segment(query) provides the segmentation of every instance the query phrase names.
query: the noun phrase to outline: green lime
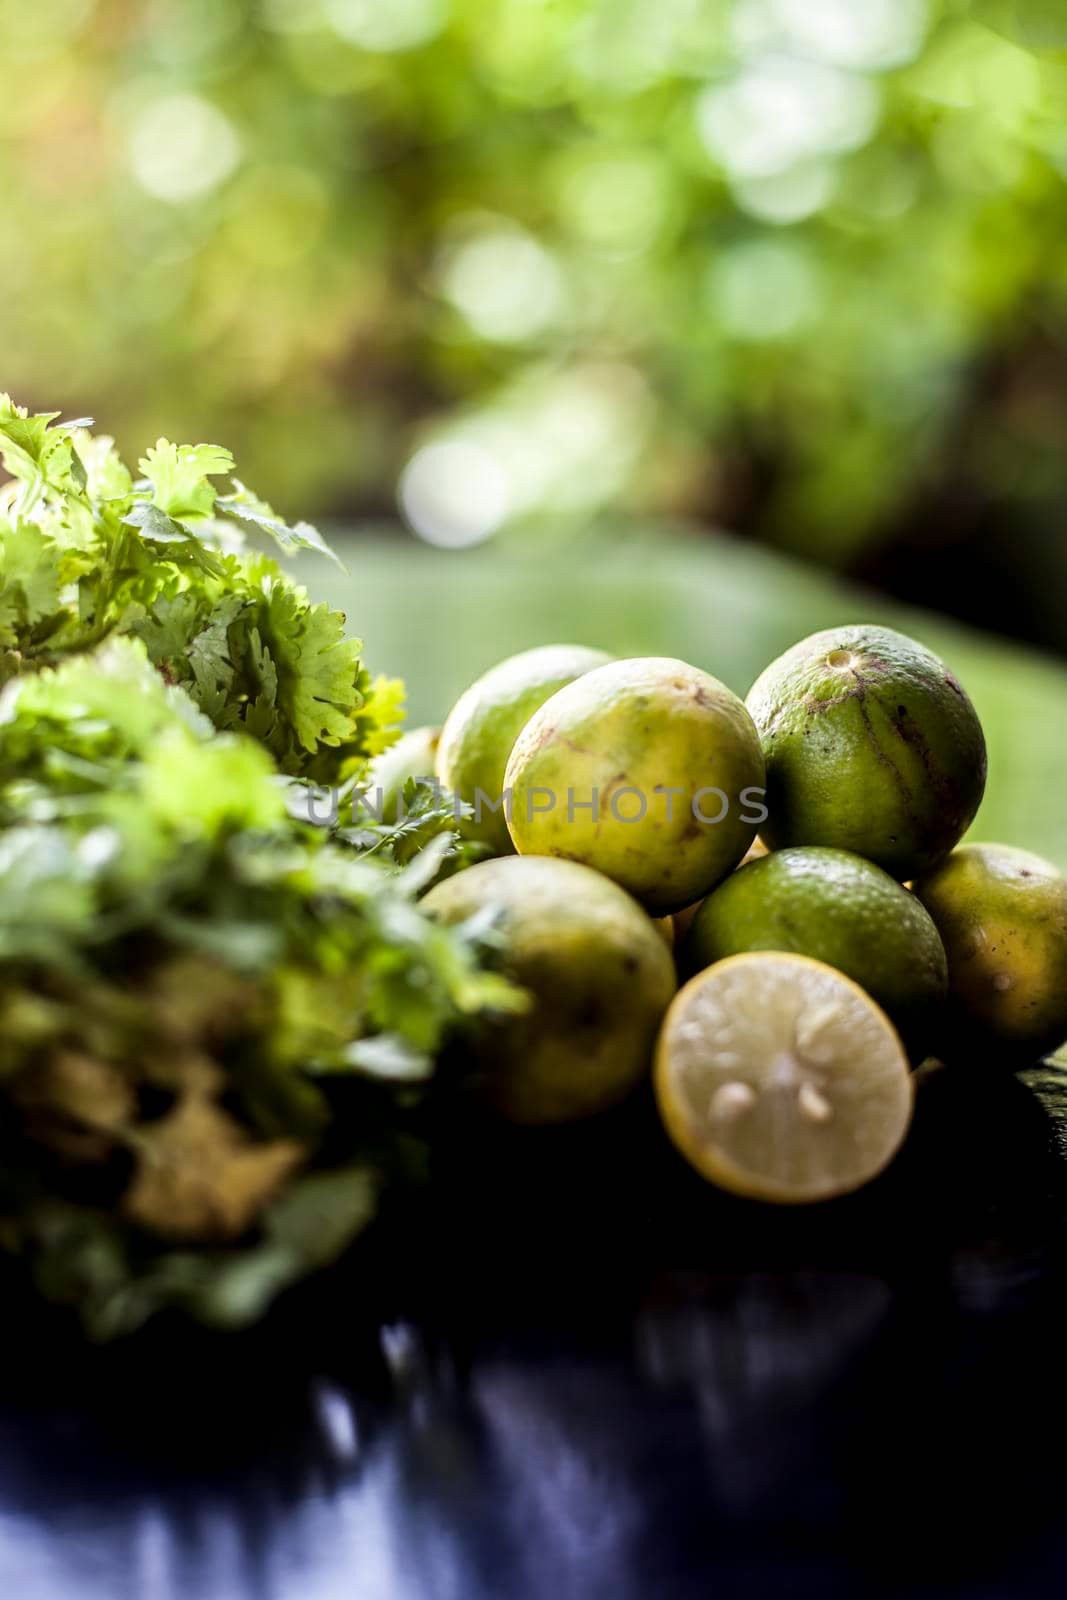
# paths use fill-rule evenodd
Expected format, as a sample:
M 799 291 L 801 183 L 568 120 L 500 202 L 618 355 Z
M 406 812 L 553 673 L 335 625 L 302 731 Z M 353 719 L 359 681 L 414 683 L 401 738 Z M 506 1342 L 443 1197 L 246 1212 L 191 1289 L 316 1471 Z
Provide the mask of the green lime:
M 681 957 L 684 970 L 696 971 L 726 957 L 754 950 L 792 951 L 832 965 L 862 986 L 888 1014 L 909 1043 L 919 1049 L 924 1045 L 947 991 L 946 957 L 936 927 L 922 904 L 885 871 L 853 853 L 820 847 L 784 849 L 752 861 L 728 877 L 704 901 L 693 922 Z
M 1054 865 L 1025 850 L 998 844 L 967 844 L 957 849 L 937 869 L 916 882 L 915 891 L 932 916 L 946 949 L 952 1016 L 942 1053 L 987 1053 L 991 1044 L 1007 1061 L 1020 1064 L 1051 1051 L 1067 1038 L 1067 880 Z
M 736 865 L 748 847 L 763 816 L 764 768 L 757 735 L 743 703 L 716 678 L 673 658 L 642 658 L 614 662 L 591 671 L 548 699 L 525 726 L 514 745 L 504 779 L 511 796 L 511 831 L 520 854 L 558 855 L 593 866 L 631 892 L 655 915 L 676 911 L 700 897 Z
M 397 821 L 398 805 L 408 779 L 423 778 L 432 781 L 435 777 L 435 761 L 441 729 L 425 726 L 409 730 L 393 745 L 374 760 L 368 771 L 365 787 L 367 801 L 374 815 L 390 825 Z
M 490 669 L 463 693 L 453 707 L 443 727 L 438 745 L 436 771 L 443 784 L 477 811 L 466 832 L 490 845 L 496 854 L 510 854 L 513 849 L 502 799 L 505 768 L 514 741 L 528 719 L 549 696 L 581 675 L 611 660 L 605 652 L 583 646 L 563 644 L 535 648 L 510 657 Z
M 986 750 L 980 722 L 963 688 L 940 659 L 911 638 L 882 627 L 863 625 L 830 629 L 801 641 L 767 668 L 750 690 L 747 703 L 760 734 L 766 759 L 769 819 L 760 834 L 772 848 L 795 845 L 823 845 L 850 850 L 871 859 L 901 881 L 930 868 L 953 848 L 971 822 L 980 804 L 986 780 Z
M 794 953 L 759 952 L 730 957 L 696 976 L 677 994 L 663 1023 L 653 1077 L 661 1117 L 672 1140 L 697 1171 L 721 1187 L 739 1195 L 783 1204 L 824 1200 L 861 1187 L 887 1165 L 903 1141 L 912 1113 L 912 1087 L 906 1054 L 888 1018 L 863 990 L 835 969 Z
M 648 1071 L 658 1026 L 675 989 L 674 963 L 663 937 L 639 906 L 617 886 L 585 867 L 565 861 L 513 856 L 483 862 L 434 887 L 421 902 L 426 912 L 449 924 L 493 916 L 504 971 L 530 994 L 528 1011 L 485 1025 L 471 1042 L 486 1100 L 505 1117 L 524 1124 L 573 1120 L 608 1108 L 624 1098 Z

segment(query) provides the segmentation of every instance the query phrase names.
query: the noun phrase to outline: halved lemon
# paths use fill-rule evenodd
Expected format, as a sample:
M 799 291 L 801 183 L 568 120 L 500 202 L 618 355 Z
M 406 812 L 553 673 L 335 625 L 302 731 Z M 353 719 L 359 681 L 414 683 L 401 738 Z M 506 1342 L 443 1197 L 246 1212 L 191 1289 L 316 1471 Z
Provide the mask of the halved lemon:
M 784 1204 L 820 1201 L 855 1190 L 880 1173 L 900 1147 L 910 1122 L 913 1095 L 908 1060 L 897 1033 L 883 1011 L 861 988 L 836 970 L 812 958 L 776 952 L 751 952 L 724 959 L 693 978 L 673 1000 L 661 1028 L 655 1068 L 655 1092 L 665 1128 L 678 1149 L 705 1178 L 736 1194 Z

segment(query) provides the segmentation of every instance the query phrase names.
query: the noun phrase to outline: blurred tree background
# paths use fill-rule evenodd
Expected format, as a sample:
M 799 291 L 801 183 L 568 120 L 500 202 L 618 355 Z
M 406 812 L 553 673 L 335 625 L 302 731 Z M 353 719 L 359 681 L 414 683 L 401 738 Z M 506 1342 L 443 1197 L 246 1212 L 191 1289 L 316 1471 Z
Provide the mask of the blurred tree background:
M 292 513 L 361 520 L 393 517 L 434 545 L 542 546 L 631 523 L 727 529 L 1061 650 L 1067 585 L 1067 2 L 1048 0 L 0 0 L 5 89 L 0 105 L 0 344 L 3 386 L 29 405 L 90 413 L 133 454 L 159 434 L 225 441 L 255 485 Z

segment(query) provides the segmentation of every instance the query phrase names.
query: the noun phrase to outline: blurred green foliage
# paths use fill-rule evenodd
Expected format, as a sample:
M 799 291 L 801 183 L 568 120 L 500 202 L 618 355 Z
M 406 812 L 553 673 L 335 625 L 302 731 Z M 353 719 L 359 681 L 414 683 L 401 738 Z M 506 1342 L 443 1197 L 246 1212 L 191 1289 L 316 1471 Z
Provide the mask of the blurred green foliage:
M 2 382 L 20 401 L 91 412 L 128 447 L 155 436 L 225 439 L 267 494 L 307 514 L 388 512 L 397 502 L 425 538 L 457 546 L 500 532 L 561 533 L 615 510 L 720 521 L 836 562 L 955 496 L 957 480 L 1062 529 L 1067 405 L 1057 376 L 1067 343 L 1067 7 L 1052 0 L 122 0 L 0 0 L 7 87 L 0 105 Z

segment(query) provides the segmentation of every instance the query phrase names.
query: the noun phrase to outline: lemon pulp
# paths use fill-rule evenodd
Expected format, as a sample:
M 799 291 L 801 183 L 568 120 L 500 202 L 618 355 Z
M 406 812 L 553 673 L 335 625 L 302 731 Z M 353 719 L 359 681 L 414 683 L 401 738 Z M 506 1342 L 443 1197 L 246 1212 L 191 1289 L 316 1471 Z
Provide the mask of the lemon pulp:
M 906 1134 L 912 1110 L 912 1085 L 905 1051 L 889 1019 L 862 989 L 834 969 L 807 957 L 773 951 L 730 956 L 692 979 L 672 1002 L 661 1031 L 654 1074 L 657 1100 L 668 1134 L 691 1164 L 714 1183 L 737 1194 L 784 1204 L 828 1199 L 863 1186 L 889 1163 Z

